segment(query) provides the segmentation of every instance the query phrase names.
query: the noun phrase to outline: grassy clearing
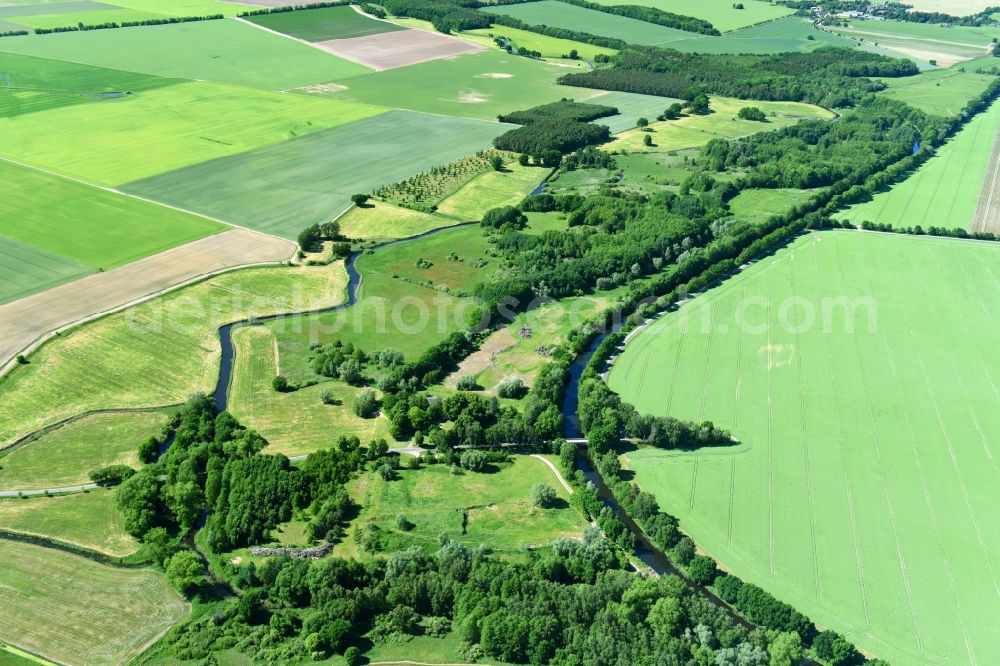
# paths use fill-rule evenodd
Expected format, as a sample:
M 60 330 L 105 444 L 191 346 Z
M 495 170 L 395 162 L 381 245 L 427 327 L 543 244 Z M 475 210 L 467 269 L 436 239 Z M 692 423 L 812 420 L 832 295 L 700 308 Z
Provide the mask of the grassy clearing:
M 569 54 L 571 50 L 576 50 L 582 60 L 592 60 L 598 55 L 614 55 L 617 50 L 592 45 L 571 40 L 557 38 L 533 32 L 496 25 L 488 29 L 481 29 L 466 31 L 458 35 L 463 38 L 473 36 L 487 38 L 475 41 L 488 46 L 494 45 L 493 36 L 502 36 L 513 42 L 514 48 L 522 47 L 534 51 L 538 51 L 546 58 L 561 58 Z
M 895 226 L 916 226 L 968 227 L 972 222 L 985 173 L 992 152 L 994 137 L 1000 118 L 1000 103 L 995 103 L 987 110 L 977 115 L 908 178 L 884 192 L 878 193 L 869 201 L 856 204 L 835 216 L 858 225 L 864 221 L 889 224 Z
M 177 80 L 37 57 L 0 52 L 0 78 L 4 82 L 0 87 L 0 118 L 7 118 L 53 108 L 108 101 L 101 96 L 126 92 L 139 93 L 176 84 Z
M 1 155 L 62 171 L 102 184 L 115 185 L 152 176 L 219 157 L 243 153 L 384 112 L 376 107 L 199 82 L 189 82 L 89 105 L 52 109 L 0 121 L 0 128 L 11 133 L 12 140 L 0 148 Z M 52 141 L 52 127 L 62 127 L 59 141 Z M 158 159 L 150 160 L 151 151 Z
M 495 49 L 450 59 L 438 60 L 337 81 L 347 88 L 329 94 L 336 98 L 444 115 L 494 120 L 499 114 L 558 100 L 567 95 L 566 88 L 556 85 L 555 80 L 567 70 L 557 65 L 507 54 Z
M 392 111 L 286 141 L 272 146 L 192 166 L 126 185 L 125 190 L 292 240 L 306 225 L 331 219 L 347 208 L 352 194 L 368 191 L 488 147 L 492 139 L 507 128 L 498 123 L 397 111 Z
M 727 0 L 637 0 L 634 4 L 653 7 L 674 13 L 707 20 L 718 30 L 726 32 L 791 15 L 794 10 L 780 5 L 754 0 L 743 0 L 741 9 L 734 9 L 734 3 Z M 597 4 L 610 5 L 619 4 L 617 0 L 596 0 Z
M 160 26 L 152 26 L 113 30 L 84 31 L 52 35 L 38 35 L 2 40 L 0 50 L 161 76 L 210 81 L 274 90 L 282 90 L 367 73 L 370 69 L 236 20 L 219 20 Z M 216 11 L 234 6 L 219 2 Z
M 912 77 L 880 79 L 889 87 L 882 94 L 907 103 L 928 113 L 945 116 L 954 116 L 964 107 L 969 100 L 978 96 L 987 88 L 994 78 L 990 75 L 976 74 L 971 71 L 964 72 L 954 69 L 938 69 L 927 71 Z
M 0 235 L 89 267 L 108 269 L 223 231 L 229 227 L 209 220 L 5 162 L 0 161 L 0 179 L 4 184 L 4 193 L 0 200 L 0 216 L 5 220 Z
M 554 0 L 539 0 L 541 1 L 521 4 L 493 6 L 488 7 L 489 13 L 500 14 L 515 17 L 530 25 L 551 25 L 596 35 L 620 39 L 630 43 L 646 45 L 667 45 L 673 42 L 695 38 L 701 35 L 643 21 L 576 6 Z
M 652 121 L 674 102 L 684 102 L 678 99 L 617 91 L 602 93 L 586 100 L 590 103 L 616 107 L 620 112 L 613 116 L 597 119 L 594 123 L 607 125 L 614 134 L 636 127 L 636 121 L 642 116 Z
M 114 464 L 126 464 L 138 468 L 137 450 L 140 444 L 152 435 L 156 435 L 167 421 L 166 412 L 134 412 L 92 415 L 64 426 L 32 442 L 18 448 L 0 458 L 0 490 L 26 490 L 65 487 L 89 482 L 88 473 L 92 469 Z
M 272 30 L 311 42 L 360 37 L 405 29 L 391 23 L 372 19 L 357 12 L 350 6 L 339 6 L 262 15 L 250 16 L 247 20 Z
M 805 202 L 816 193 L 816 190 L 805 190 L 785 188 L 777 189 L 754 189 L 744 190 L 729 202 L 731 212 L 739 218 L 754 223 L 763 223 L 773 216 L 785 212 L 793 206 Z
M 791 16 L 727 33 L 720 37 L 697 37 L 671 43 L 668 47 L 687 52 L 743 54 L 741 53 L 764 54 L 771 54 L 795 51 L 810 51 L 823 46 L 838 46 L 850 48 L 857 42 L 814 28 L 810 20 L 800 17 Z
M 334 435 L 357 435 L 364 443 L 376 437 L 387 437 L 388 423 L 385 418 L 363 419 L 355 416 L 352 407 L 354 400 L 365 389 L 355 388 L 338 381 L 327 381 L 288 393 L 277 393 L 270 384 L 279 371 L 278 350 L 273 331 L 263 327 L 246 327 L 234 332 L 236 359 L 230 393 L 229 409 L 240 421 L 260 432 L 269 442 L 268 452 L 298 455 L 329 447 Z M 325 391 L 331 391 L 341 405 L 324 405 L 320 396 Z
M 7 238 L 0 236 L 0 303 L 17 299 L 92 273 L 93 267 L 77 262 L 65 257 Z
M 715 138 L 731 139 L 794 124 L 804 119 L 828 119 L 834 117 L 831 112 L 814 105 L 792 102 L 773 102 L 742 100 L 720 97 L 712 97 L 710 107 L 714 112 L 704 116 L 688 115 L 673 121 L 656 121 L 651 118 L 650 131 L 634 129 L 620 133 L 609 143 L 604 146 L 604 150 L 623 151 L 666 152 L 703 146 Z M 766 112 L 768 121 L 764 123 L 737 118 L 740 108 L 754 106 Z M 644 146 L 643 139 L 647 134 L 652 137 L 653 146 Z
M 538 185 L 550 170 L 536 167 L 523 167 L 516 163 L 511 163 L 505 167 L 503 171 L 489 171 L 474 178 L 438 205 L 436 212 L 464 220 L 479 220 L 485 212 L 495 207 L 517 204 Z
M 139 548 L 139 543 L 120 528 L 121 517 L 116 507 L 113 489 L 98 489 L 82 493 L 49 497 L 13 498 L 0 500 L 0 520 L 5 529 L 59 540 L 101 552 L 114 557 L 128 556 Z
M 340 263 L 327 267 L 271 267 L 242 270 L 218 276 L 85 325 L 52 340 L 31 356 L 31 364 L 19 367 L 0 381 L 0 443 L 7 443 L 56 421 L 91 409 L 154 406 L 181 403 L 194 391 L 211 391 L 217 378 L 220 351 L 216 328 L 222 324 L 244 318 L 282 312 L 306 311 L 342 302 L 347 277 Z
M 384 202 L 373 200 L 363 208 L 353 207 L 343 216 L 338 219 L 342 233 L 346 236 L 359 239 L 384 239 L 403 238 L 420 234 L 439 227 L 447 225 L 450 221 L 434 215 L 392 205 Z
M 473 283 L 495 269 L 496 261 L 487 255 L 488 245 L 479 227 L 474 225 L 452 229 L 421 239 L 377 250 L 358 259 L 356 267 L 363 277 L 357 304 L 341 311 L 268 323 L 278 338 L 282 370 L 294 378 L 310 374 L 302 367 L 309 343 L 338 339 L 350 342 L 367 351 L 378 351 L 388 346 L 400 350 L 409 361 L 452 332 L 466 327 L 465 315 L 473 311 L 474 303 L 461 296 Z M 431 264 L 423 269 L 417 265 L 420 260 Z
M 650 326 L 628 345 L 610 373 L 610 385 L 643 412 L 715 421 L 746 444 L 736 454 L 723 451 L 680 453 L 641 449 L 627 455 L 641 485 L 657 495 L 664 509 L 680 516 L 682 526 L 728 569 L 800 608 L 820 624 L 842 632 L 866 650 L 897 665 L 973 663 L 1000 650 L 1000 638 L 990 621 L 1000 609 L 995 564 L 1000 532 L 989 508 L 996 505 L 1000 468 L 989 446 L 1000 434 L 999 397 L 994 389 L 1000 358 L 992 333 L 1000 301 L 995 268 L 1000 252 L 996 244 L 854 232 L 811 233 Z
M 140 652 L 146 645 L 187 614 L 189 606 L 168 587 L 160 574 L 144 569 L 121 569 L 101 565 L 84 558 L 41 547 L 0 540 L 0 561 L 4 562 L 4 603 L 0 605 L 0 639 L 12 642 L 33 652 L 65 663 L 88 664 L 122 664 Z
M 349 528 L 347 538 L 335 549 L 334 553 L 357 554 L 358 548 L 353 536 L 361 525 L 376 524 L 386 537 L 386 551 L 417 545 L 433 550 L 438 548 L 438 536 L 445 531 L 453 540 L 470 545 L 485 545 L 497 551 L 515 551 L 522 545 L 535 546 L 548 545 L 561 536 L 579 537 L 586 525 L 582 515 L 568 504 L 569 496 L 551 470 L 542 462 L 528 456 L 512 456 L 512 462 L 496 465 L 492 472 L 452 474 L 447 465 L 430 465 L 417 470 L 401 470 L 398 480 L 386 482 L 377 473 L 368 473 L 352 483 L 353 494 L 362 507 L 360 514 Z M 555 508 L 543 509 L 533 506 L 529 498 L 530 486 L 537 482 L 544 482 L 556 489 L 559 501 Z M 407 532 L 397 529 L 395 519 L 400 512 L 416 526 Z M 463 510 L 467 517 L 467 525 L 463 529 Z

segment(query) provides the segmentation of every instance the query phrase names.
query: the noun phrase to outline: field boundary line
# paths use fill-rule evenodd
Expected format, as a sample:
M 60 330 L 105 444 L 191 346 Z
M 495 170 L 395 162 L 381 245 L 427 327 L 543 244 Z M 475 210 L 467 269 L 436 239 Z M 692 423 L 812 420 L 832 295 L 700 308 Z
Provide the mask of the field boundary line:
M 327 51 L 315 43 L 272 29 L 239 16 L 234 16 L 234 20 L 267 33 L 295 42 L 302 44 L 319 51 L 329 56 L 353 63 L 370 70 L 375 71 L 382 71 L 382 70 L 356 61 L 341 57 Z
M 845 493 L 847 499 L 858 578 L 866 630 L 871 632 L 871 620 L 868 596 L 865 580 L 864 570 L 854 504 L 853 491 L 851 487 L 849 470 L 847 465 L 841 409 L 836 389 L 832 382 L 835 375 L 835 367 L 829 345 L 825 345 L 830 381 L 833 388 L 832 395 L 837 433 L 837 439 L 840 456 Z M 812 251 L 815 266 L 818 273 L 822 274 L 817 253 L 813 244 Z
M 980 191 L 975 212 L 971 221 L 970 230 L 974 232 L 992 231 L 996 233 L 998 225 L 994 221 L 998 214 L 994 209 L 994 198 L 996 194 L 998 182 L 1000 178 L 1000 127 L 994 132 L 994 139 L 991 146 L 991 154 L 983 180 L 980 186 Z

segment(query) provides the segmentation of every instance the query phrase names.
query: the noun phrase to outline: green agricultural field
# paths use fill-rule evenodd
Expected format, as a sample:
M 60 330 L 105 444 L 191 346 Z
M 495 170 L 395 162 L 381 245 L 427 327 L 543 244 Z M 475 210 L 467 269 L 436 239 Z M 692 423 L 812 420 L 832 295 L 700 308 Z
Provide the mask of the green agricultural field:
M 0 128 L 11 135 L 0 148 L 0 155 L 65 172 L 103 185 L 118 185 L 225 156 L 240 154 L 381 113 L 384 109 L 341 101 L 283 94 L 202 82 L 189 82 L 93 104 L 52 109 L 0 120 Z M 52 127 L 62 128 L 59 141 L 52 141 Z
M 123 557 L 133 553 L 139 548 L 139 543 L 120 527 L 121 517 L 116 507 L 114 489 L 98 489 L 86 492 L 50 497 L 13 498 L 0 500 L 0 524 L 7 530 L 49 538 L 77 545 L 115 557 Z
M 384 202 L 372 200 L 363 208 L 353 207 L 337 220 L 343 235 L 357 239 L 384 239 L 403 238 L 417 235 L 433 229 L 448 225 L 451 221 L 434 215 L 392 205 Z
M 251 16 L 247 20 L 264 27 L 296 38 L 312 42 L 360 37 L 405 29 L 392 23 L 372 19 L 359 13 L 349 6 L 339 6 Z
M 0 457 L 0 490 L 29 490 L 65 487 L 89 482 L 88 472 L 99 467 L 115 464 L 126 464 L 134 468 L 139 468 L 137 453 L 140 444 L 151 436 L 158 434 L 167 421 L 166 412 L 122 412 L 88 416 L 57 429 Z
M 180 24 L 31 36 L 0 40 L 0 51 L 18 53 L 161 76 L 211 81 L 272 90 L 284 90 L 366 73 L 369 69 L 303 44 L 267 32 L 247 23 L 231 19 Z
M 792 206 L 807 202 L 818 190 L 805 190 L 785 188 L 777 189 L 750 189 L 741 191 L 738 195 L 729 201 L 730 211 L 738 218 L 754 223 L 762 223 L 767 221 L 770 217 L 787 212 Z
M 0 561 L 4 561 L 4 603 L 0 605 L 0 639 L 62 663 L 123 665 L 189 612 L 189 606 L 167 586 L 161 574 L 147 569 L 123 569 L 102 565 L 85 558 L 51 549 L 0 539 Z
M 711 97 L 710 107 L 713 112 L 705 116 L 687 115 L 674 121 L 656 121 L 651 117 L 650 131 L 633 129 L 619 134 L 603 148 L 610 151 L 667 152 L 702 146 L 715 138 L 731 139 L 794 124 L 804 119 L 829 119 L 834 117 L 832 113 L 818 106 L 793 102 L 769 102 L 716 97 Z M 738 119 L 740 108 L 754 106 L 767 113 L 767 122 L 761 122 Z M 642 140 L 646 134 L 652 136 L 653 146 L 646 146 Z
M 981 187 L 992 152 L 994 139 L 1000 119 L 1000 103 L 994 103 L 990 108 L 974 117 L 931 158 L 905 180 L 876 195 L 869 201 L 854 205 L 835 216 L 858 225 L 865 221 L 903 227 L 917 226 L 969 227 L 974 217 Z
M 347 88 L 328 94 L 336 98 L 444 115 L 494 120 L 500 114 L 556 101 L 567 95 L 567 89 L 555 83 L 556 79 L 567 72 L 565 67 L 532 59 L 510 55 L 498 50 L 487 50 L 450 59 L 437 60 L 337 81 Z
M 536 2 L 509 5 L 491 6 L 486 9 L 490 13 L 511 16 L 521 20 L 530 25 L 550 25 L 600 36 L 615 38 L 634 44 L 667 46 L 674 42 L 706 36 L 699 34 L 667 27 L 639 20 L 576 6 L 554 0 L 540 0 Z
M 361 525 L 377 525 L 385 538 L 387 550 L 395 550 L 418 544 L 433 551 L 439 547 L 438 537 L 444 531 L 454 540 L 472 546 L 481 544 L 499 551 L 516 551 L 521 545 L 540 546 L 550 544 L 560 536 L 578 537 L 587 525 L 582 515 L 569 505 L 569 496 L 552 470 L 541 461 L 527 456 L 513 456 L 511 462 L 493 466 L 493 470 L 486 473 L 467 472 L 453 475 L 449 466 L 442 464 L 424 466 L 418 470 L 400 470 L 398 479 L 386 483 L 377 473 L 368 473 L 352 483 L 354 497 L 362 506 L 360 514 L 350 526 L 347 539 L 334 550 L 357 555 L 358 547 L 353 538 Z M 529 497 L 531 485 L 537 482 L 547 483 L 556 490 L 560 502 L 556 507 L 544 509 L 533 506 Z M 396 527 L 396 516 L 401 513 L 415 526 L 405 532 Z M 463 530 L 463 515 L 467 516 L 467 525 Z
M 796 51 L 810 51 L 823 46 L 837 46 L 850 48 L 857 43 L 848 39 L 814 28 L 808 19 L 791 16 L 727 33 L 720 37 L 709 37 L 697 36 L 693 38 L 671 43 L 668 47 L 687 52 L 710 53 L 722 54 L 726 53 L 739 54 L 743 53 L 768 54 Z
M 507 126 L 494 122 L 436 116 L 405 111 L 392 111 L 223 159 L 214 160 L 127 184 L 123 190 L 293 240 L 305 226 L 334 218 L 348 207 L 351 195 L 372 190 L 488 147 L 492 139 L 506 130 Z M 320 104 L 333 100 L 315 99 Z M 299 97 L 287 94 L 289 101 Z
M 0 236 L 0 303 L 11 301 L 86 275 L 93 272 L 93 267 L 21 242 Z
M 0 179 L 4 184 L 4 193 L 0 200 L 0 218 L 4 219 L 0 236 L 57 255 L 66 260 L 89 267 L 89 272 L 111 268 L 226 230 L 224 225 L 199 217 L 16 165 L 0 160 Z
M 234 16 L 239 13 L 260 8 L 256 5 L 245 5 L 227 0 L 112 0 L 113 4 L 131 9 L 145 11 L 173 16 L 201 16 L 217 14 L 222 14 L 226 16 Z
M 679 99 L 632 93 L 614 91 L 600 94 L 585 100 L 589 103 L 611 106 L 620 110 L 617 115 L 596 119 L 593 123 L 607 125 L 614 134 L 636 127 L 636 122 L 641 116 L 652 122 L 673 103 L 684 101 Z
M 909 77 L 880 79 L 888 86 L 882 94 L 907 103 L 928 113 L 945 116 L 955 116 L 972 99 L 979 96 L 995 78 L 989 75 L 972 73 L 971 69 L 965 72 L 955 69 L 938 69 L 928 71 Z
M 440 341 L 454 331 L 467 328 L 465 317 L 477 309 L 472 300 L 461 297 L 476 281 L 485 277 L 496 267 L 496 260 L 488 256 L 489 245 L 478 225 L 468 225 L 380 249 L 357 259 L 356 267 L 363 277 L 358 302 L 351 307 L 332 313 L 276 321 L 266 324 L 278 337 L 281 371 L 292 379 L 312 375 L 304 366 L 309 344 L 339 339 L 370 352 L 378 351 L 388 346 L 401 351 L 408 360 L 413 360 L 428 347 Z M 420 261 L 431 263 L 426 267 L 417 266 Z
M 887 48 L 909 57 L 923 61 L 936 60 L 937 64 L 946 67 L 962 61 L 987 55 L 993 38 L 1000 37 L 1000 28 L 987 26 L 981 27 L 951 26 L 928 23 L 893 21 L 874 21 L 852 20 L 849 27 L 828 28 L 838 34 L 876 44 L 881 48 Z
M 992 623 L 1000 607 L 995 555 L 1000 545 L 1000 530 L 991 508 L 998 502 L 1000 467 L 990 447 L 1000 436 L 1000 397 L 996 390 L 1000 353 L 992 338 L 1000 302 L 995 266 L 1000 258 L 1000 246 L 970 241 L 843 231 L 809 234 L 654 323 L 627 346 L 610 373 L 609 384 L 641 412 L 712 421 L 731 430 L 741 443 L 729 450 L 678 452 L 644 449 L 625 454 L 641 486 L 655 493 L 664 509 L 679 516 L 682 528 L 729 570 L 796 606 L 819 624 L 837 630 L 864 649 L 899 666 L 984 663 L 1000 652 L 1000 637 Z
M 592 60 L 598 55 L 613 55 L 617 50 L 591 45 L 586 43 L 552 37 L 533 32 L 508 27 L 500 25 L 496 25 L 488 29 L 479 29 L 462 32 L 459 36 L 465 38 L 472 36 L 484 38 L 475 40 L 487 46 L 494 46 L 493 36 L 503 36 L 510 40 L 516 48 L 521 47 L 542 53 L 543 58 L 560 58 L 569 54 L 571 50 L 576 50 L 580 58 L 584 60 Z
M 340 263 L 327 267 L 269 267 L 249 269 L 223 274 L 85 325 L 53 339 L 31 355 L 31 364 L 18 367 L 0 381 L 0 445 L 9 443 L 40 428 L 91 409 L 158 406 L 181 403 L 195 391 L 211 391 L 216 383 L 220 355 L 217 328 L 222 324 L 251 316 L 312 310 L 342 302 L 347 277 Z
M 743 9 L 734 8 L 735 3 L 728 0 L 637 0 L 633 4 L 653 7 L 673 13 L 707 20 L 718 30 L 725 32 L 784 17 L 793 13 L 793 9 L 776 4 L 754 0 L 742 0 Z M 597 4 L 610 5 L 620 4 L 618 0 L 596 0 Z
M 477 176 L 439 204 L 437 208 L 438 213 L 467 221 L 479 220 L 486 211 L 499 206 L 515 205 L 534 190 L 551 170 L 537 167 L 523 167 L 516 163 L 511 163 L 505 167 L 503 171 L 490 171 Z
M 75 11 L 63 13 L 41 14 L 26 16 L 19 16 L 14 19 L 20 24 L 30 29 L 51 28 L 75 26 L 82 22 L 87 25 L 100 24 L 107 22 L 115 22 L 138 21 L 152 19 L 163 18 L 163 15 L 127 9 L 110 9 L 101 11 Z
M 27 652 L 6 644 L 0 643 L 0 666 L 33 666 L 37 664 L 43 664 L 43 666 L 47 666 L 48 662 Z
M 178 80 L 23 55 L 0 52 L 0 118 L 6 118 L 59 107 L 105 102 L 125 92 L 142 93 L 155 89 L 176 84 Z
M 340 381 L 327 381 L 287 393 L 278 393 L 272 387 L 272 381 L 278 373 L 278 350 L 273 331 L 264 327 L 246 327 L 234 331 L 236 358 L 230 392 L 229 411 L 244 424 L 260 432 L 270 443 L 266 453 L 282 453 L 289 456 L 303 454 L 330 447 L 332 434 L 357 435 L 364 443 L 378 437 L 388 437 L 388 422 L 385 418 L 361 419 L 354 414 L 352 406 L 356 398 L 364 389 L 352 387 Z M 324 405 L 320 395 L 329 390 L 340 405 Z

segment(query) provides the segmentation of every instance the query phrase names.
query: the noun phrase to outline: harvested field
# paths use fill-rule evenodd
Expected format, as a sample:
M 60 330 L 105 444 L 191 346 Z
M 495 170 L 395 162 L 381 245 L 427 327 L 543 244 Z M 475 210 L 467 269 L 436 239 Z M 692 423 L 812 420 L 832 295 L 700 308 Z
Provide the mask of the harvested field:
M 977 205 L 970 228 L 973 232 L 988 232 L 1000 235 L 1000 191 L 1000 128 L 998 128 L 992 143 L 990 159 L 981 187 Z
M 380 71 L 443 58 L 449 58 L 483 50 L 481 46 L 443 34 L 412 28 L 397 32 L 382 32 L 366 36 L 317 42 L 315 45 L 334 55 Z
M 210 236 L 106 272 L 98 273 L 10 303 L 0 305 L 0 363 L 7 363 L 14 355 L 52 331 L 150 296 L 158 292 L 201 276 L 227 268 L 248 264 L 282 261 L 290 257 L 295 249 L 293 243 L 243 229 L 234 229 Z
M 5 564 L 2 587 L 4 603 L 0 605 L 0 639 L 62 663 L 115 665 L 125 663 L 189 612 L 189 606 L 166 585 L 163 575 L 148 569 L 122 569 L 102 565 L 85 558 L 47 548 L 0 539 L 0 560 Z

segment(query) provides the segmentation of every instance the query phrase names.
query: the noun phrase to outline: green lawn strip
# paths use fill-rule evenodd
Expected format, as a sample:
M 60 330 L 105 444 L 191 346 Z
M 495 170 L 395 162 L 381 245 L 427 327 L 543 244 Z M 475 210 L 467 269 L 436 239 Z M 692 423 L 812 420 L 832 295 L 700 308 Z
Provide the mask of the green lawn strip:
M 793 13 L 793 9 L 776 4 L 754 0 L 745 0 L 740 3 L 741 8 L 735 8 L 736 3 L 726 0 L 635 0 L 632 4 L 657 8 L 668 12 L 707 20 L 719 31 L 726 32 L 787 16 Z M 599 4 L 611 6 L 621 4 L 619 0 L 594 0 Z
M 52 662 L 0 641 L 0 666 L 30 666 L 34 664 L 42 664 L 45 666 L 49 666 Z
M 65 663 L 92 664 L 121 664 L 135 656 L 149 643 L 188 613 L 189 606 L 167 586 L 162 575 L 149 569 L 125 569 L 106 566 L 78 556 L 47 548 L 0 539 L 0 558 L 4 563 L 4 603 L 0 605 L 0 640 L 8 641 L 42 656 Z
M 733 214 L 739 218 L 754 223 L 763 223 L 773 216 L 785 213 L 793 206 L 805 202 L 816 193 L 816 190 L 804 190 L 785 188 L 777 189 L 751 189 L 745 190 L 729 201 L 730 209 Z
M 108 269 L 226 230 L 226 226 L 206 219 L 16 165 L 0 161 L 0 179 L 4 184 L 4 195 L 0 199 L 0 215 L 5 221 L 0 231 L 0 237 L 38 248 L 28 251 L 28 258 L 38 250 L 56 254 L 68 261 L 86 265 L 93 269 Z M 14 258 L 4 264 L 4 268 L 14 266 Z M 29 286 L 39 278 L 29 272 L 32 280 Z
M 107 185 L 117 185 L 226 156 L 243 153 L 381 113 L 385 110 L 365 105 L 202 82 L 189 82 L 88 105 L 53 109 L 12 118 L 4 122 L 15 138 L 0 148 L 0 154 Z M 52 127 L 61 127 L 60 141 L 52 141 Z M 149 160 L 152 151 L 158 159 Z
M 506 125 L 395 110 L 263 148 L 195 165 L 124 185 L 123 190 L 269 233 L 292 239 L 306 226 L 334 218 L 348 207 L 351 195 L 372 190 L 488 147 L 492 138 L 506 131 Z
M 965 660 L 1000 650 L 1000 640 L 987 620 L 999 607 L 992 554 L 1000 544 L 1000 533 L 986 508 L 995 503 L 999 467 L 987 446 L 1000 432 L 993 382 L 1000 360 L 989 340 L 998 304 L 995 265 L 1000 246 L 936 238 L 850 232 L 810 234 L 652 324 L 630 342 L 610 373 L 609 384 L 642 412 L 709 421 L 730 429 L 745 446 L 733 451 L 669 452 L 644 449 L 626 455 L 642 487 L 656 494 L 665 510 L 680 516 L 682 527 L 729 570 L 796 606 L 820 624 L 843 633 L 865 650 L 902 666 Z
M 359 13 L 349 6 L 338 6 L 250 16 L 247 20 L 272 30 L 300 39 L 312 42 L 361 37 L 406 29 L 392 23 L 372 19 Z
M 616 38 L 633 44 L 669 46 L 673 42 L 698 38 L 698 34 L 630 18 L 572 5 L 556 0 L 540 0 L 536 2 L 509 5 L 491 6 L 486 9 L 490 13 L 506 15 L 522 20 L 529 25 L 549 25 L 606 37 Z
M 241 422 L 261 433 L 270 443 L 267 452 L 298 455 L 329 447 L 331 434 L 358 436 L 365 443 L 377 437 L 387 437 L 388 423 L 385 418 L 361 419 L 354 414 L 352 406 L 356 398 L 364 389 L 353 387 L 339 381 L 326 381 L 290 392 L 280 393 L 273 390 L 272 381 L 280 371 L 277 364 L 278 351 L 273 331 L 264 327 L 249 327 L 236 330 L 233 338 L 236 351 L 234 374 L 230 389 L 229 409 Z M 329 391 L 340 404 L 325 405 L 320 396 Z
M 346 278 L 341 263 L 328 267 L 271 267 L 248 269 L 223 274 L 79 327 L 57 337 L 32 354 L 28 365 L 20 366 L 0 381 L 0 443 L 7 444 L 40 428 L 88 410 L 178 404 L 197 391 L 211 391 L 216 383 L 220 355 L 217 329 L 222 323 L 275 313 L 307 311 L 342 302 Z
M 960 112 L 969 101 L 982 93 L 992 81 L 994 76 L 973 73 L 972 68 L 964 72 L 958 69 L 938 69 L 927 71 L 915 76 L 908 77 L 880 79 L 888 86 L 881 94 L 900 100 L 931 114 L 946 116 L 953 116 Z
M 488 50 L 453 58 L 432 61 L 336 81 L 346 89 L 328 93 L 332 97 L 378 105 L 452 116 L 494 120 L 500 114 L 531 107 L 575 95 L 580 102 L 587 91 L 570 91 L 554 82 L 568 71 L 565 67 L 533 59 L 510 55 L 498 50 Z
M 438 213 L 467 221 L 479 220 L 485 212 L 492 208 L 510 205 L 515 205 L 536 188 L 550 170 L 536 167 L 523 167 L 516 163 L 512 163 L 504 167 L 504 171 L 491 171 L 478 175 L 440 203 L 437 208 Z
M 455 475 L 447 464 L 426 465 L 417 470 L 402 469 L 397 480 L 386 482 L 377 473 L 369 473 L 352 483 L 355 498 L 362 506 L 359 516 L 350 524 L 347 537 L 333 552 L 358 552 L 354 539 L 357 529 L 363 525 L 376 524 L 385 536 L 387 550 L 396 550 L 415 545 L 434 550 L 438 548 L 438 537 L 444 531 L 455 541 L 472 546 L 481 544 L 498 551 L 515 551 L 522 546 L 546 546 L 562 536 L 578 537 L 586 526 L 583 516 L 568 504 L 569 496 L 548 466 L 535 458 L 517 455 L 511 462 L 493 465 L 488 473 L 464 472 Z M 558 506 L 544 509 L 533 506 L 530 500 L 530 487 L 535 483 L 545 483 L 557 490 Z M 401 513 L 415 526 L 406 532 L 397 528 L 396 516 Z M 467 524 L 463 530 L 463 509 L 467 515 Z
M 0 236 L 0 303 L 11 301 L 87 275 L 94 272 L 94 268 L 90 266 L 18 241 Z
M 303 44 L 267 32 L 247 23 L 231 19 L 156 26 L 149 26 L 112 30 L 82 31 L 51 35 L 40 35 L 0 40 L 0 51 L 13 52 L 161 76 L 212 81 L 273 90 L 282 90 L 367 73 L 369 69 Z M 234 6 L 219 2 L 220 11 Z
M 89 483 L 89 470 L 114 464 L 126 464 L 134 468 L 141 466 L 137 457 L 138 446 L 150 437 L 158 434 L 167 421 L 166 412 L 123 412 L 108 414 L 95 414 L 65 425 L 0 457 L 0 490 L 28 490 L 64 487 Z
M 932 157 L 906 179 L 892 186 L 889 190 L 875 194 L 870 201 L 857 204 L 837 214 L 837 218 L 850 221 L 858 226 L 865 221 L 889 224 L 893 226 L 916 226 L 967 227 L 971 224 L 976 208 L 984 175 L 989 162 L 995 133 L 1000 119 L 1000 103 L 994 103 L 989 109 L 973 118 Z
M 103 102 L 125 93 L 142 93 L 158 88 L 177 84 L 178 80 L 38 57 L 0 52 L 0 119 L 61 107 Z
M 0 522 L 6 530 L 54 539 L 100 552 L 113 557 L 123 557 L 134 553 L 139 547 L 138 542 L 121 529 L 121 517 L 116 506 L 113 489 L 98 489 L 85 492 L 50 497 L 10 498 L 0 500 Z

